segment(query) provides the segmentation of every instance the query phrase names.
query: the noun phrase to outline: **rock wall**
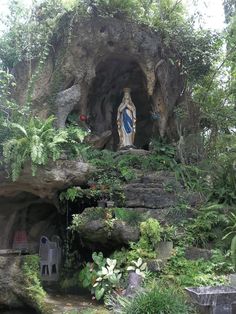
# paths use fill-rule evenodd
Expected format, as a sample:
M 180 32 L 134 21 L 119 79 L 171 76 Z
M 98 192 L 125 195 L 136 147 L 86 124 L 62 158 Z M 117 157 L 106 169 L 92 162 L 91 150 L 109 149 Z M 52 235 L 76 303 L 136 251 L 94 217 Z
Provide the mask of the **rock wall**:
M 165 171 L 160 171 L 158 172 L 149 173 L 140 176 L 135 180 L 125 186 L 124 190 L 126 199 L 125 203 L 125 207 L 143 213 L 148 213 L 151 217 L 155 218 L 164 223 L 174 224 L 184 219 L 191 217 L 194 213 L 194 209 L 198 207 L 203 201 L 202 196 L 198 193 L 188 191 L 177 181 L 173 172 Z
M 86 184 L 89 176 L 92 171 L 92 167 L 85 163 L 78 161 L 73 161 L 59 160 L 44 167 L 39 167 L 37 171 L 36 176 L 32 176 L 30 165 L 26 165 L 17 181 L 13 182 L 6 171 L 2 169 L 0 172 L 0 225 L 1 232 L 0 241 L 0 249 L 5 249 L 12 248 L 14 233 L 18 230 L 27 230 L 30 251 L 38 252 L 38 244 L 41 235 L 51 236 L 58 233 L 58 211 L 60 211 L 58 196 L 59 192 L 70 186 Z
M 43 296 L 38 289 L 39 287 L 39 283 L 34 281 L 37 275 L 36 273 L 34 278 L 27 278 L 22 270 L 26 262 L 28 266 L 29 256 L 16 256 L 10 255 L 8 256 L 0 256 L 0 313 L 4 312 L 4 309 L 10 309 L 10 310 L 23 308 L 21 313 L 22 314 L 25 310 L 27 314 L 29 309 L 32 311 L 29 313 L 41 313 L 48 314 L 52 312 L 48 306 L 44 303 L 45 301 Z M 31 275 L 33 272 L 31 269 Z
M 160 136 L 168 135 L 174 137 L 169 131 L 169 123 L 174 124 L 173 117 L 173 109 L 177 106 L 183 90 L 183 79 L 181 75 L 177 56 L 173 55 L 171 50 L 166 48 L 159 33 L 146 26 L 120 19 L 97 17 L 85 18 L 81 17 L 74 21 L 70 30 L 68 25 L 72 22 L 70 16 L 65 16 L 61 22 L 57 36 L 54 41 L 52 50 L 40 75 L 35 83 L 32 98 L 36 112 L 43 117 L 53 113 L 58 117 L 58 127 L 64 127 L 69 113 L 75 113 L 79 120 L 79 115 L 84 114 L 87 118 L 86 123 L 93 133 L 98 135 L 106 131 L 112 131 L 113 137 L 107 146 L 115 148 L 117 144 L 116 114 L 118 106 L 122 98 L 122 91 L 124 87 L 130 87 L 132 98 L 137 108 L 137 134 L 136 145 L 140 147 L 145 146 L 154 132 L 158 132 Z M 29 72 L 26 64 L 21 63 L 13 70 L 17 81 L 17 88 L 14 96 L 22 103 L 26 101 Z M 31 65 L 32 73 L 38 66 L 35 60 Z

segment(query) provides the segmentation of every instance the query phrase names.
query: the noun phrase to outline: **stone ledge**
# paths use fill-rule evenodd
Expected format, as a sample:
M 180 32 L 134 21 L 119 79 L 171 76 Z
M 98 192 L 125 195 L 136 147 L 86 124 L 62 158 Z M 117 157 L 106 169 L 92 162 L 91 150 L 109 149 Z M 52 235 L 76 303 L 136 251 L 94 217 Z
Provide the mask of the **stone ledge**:
M 32 176 L 31 166 L 28 164 L 25 166 L 19 178 L 14 182 L 11 179 L 7 174 L 6 171 L 0 171 L 0 196 L 9 197 L 13 197 L 20 193 L 25 192 L 31 193 L 45 199 L 54 199 L 58 191 L 65 189 L 70 186 L 75 185 L 81 185 L 87 183 L 88 178 L 92 171 L 93 171 L 93 167 L 86 163 L 76 160 L 59 160 L 55 162 L 51 162 L 47 165 L 42 167 L 38 167 L 37 171 L 35 176 Z

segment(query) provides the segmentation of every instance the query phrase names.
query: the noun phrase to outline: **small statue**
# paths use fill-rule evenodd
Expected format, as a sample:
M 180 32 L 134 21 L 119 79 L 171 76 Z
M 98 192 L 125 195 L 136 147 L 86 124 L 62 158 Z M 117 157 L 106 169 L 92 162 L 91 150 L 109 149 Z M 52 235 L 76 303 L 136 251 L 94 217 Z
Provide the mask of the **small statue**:
M 136 109 L 131 99 L 130 90 L 130 88 L 124 88 L 124 96 L 122 101 L 119 107 L 118 106 L 117 119 L 117 123 L 120 142 L 119 143 L 119 148 L 132 147 L 134 147 L 134 140 L 136 129 Z

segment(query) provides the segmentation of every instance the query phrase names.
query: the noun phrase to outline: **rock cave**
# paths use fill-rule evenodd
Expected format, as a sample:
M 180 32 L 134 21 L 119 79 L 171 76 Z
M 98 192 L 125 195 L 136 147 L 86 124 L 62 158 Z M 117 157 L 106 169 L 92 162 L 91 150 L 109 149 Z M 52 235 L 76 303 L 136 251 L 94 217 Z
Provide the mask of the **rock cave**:
M 101 134 L 106 131 L 111 131 L 112 135 L 110 140 L 107 144 L 106 147 L 117 151 L 118 142 L 117 121 L 117 109 L 123 97 L 123 89 L 128 86 L 131 90 L 131 97 L 136 107 L 137 121 L 136 133 L 134 145 L 138 148 L 148 148 L 152 132 L 152 127 L 151 110 L 152 112 L 151 100 L 148 94 L 147 87 L 147 81 L 144 73 L 136 61 L 125 57 L 113 56 L 101 61 L 96 68 L 96 75 L 92 82 L 88 95 L 88 113 L 89 125 L 92 133 Z
M 2 197 L 0 198 L 1 206 L 0 227 L 2 231 L 2 235 L 0 241 L 0 246 L 1 250 L 6 250 L 10 248 L 14 248 L 14 237 L 17 232 L 22 231 L 27 232 L 27 244 L 30 251 L 37 253 L 39 249 L 39 240 L 41 235 L 44 234 L 50 237 L 59 232 L 60 218 L 58 211 L 53 204 L 30 193 L 22 192 L 22 193 L 15 195 L 14 198 Z

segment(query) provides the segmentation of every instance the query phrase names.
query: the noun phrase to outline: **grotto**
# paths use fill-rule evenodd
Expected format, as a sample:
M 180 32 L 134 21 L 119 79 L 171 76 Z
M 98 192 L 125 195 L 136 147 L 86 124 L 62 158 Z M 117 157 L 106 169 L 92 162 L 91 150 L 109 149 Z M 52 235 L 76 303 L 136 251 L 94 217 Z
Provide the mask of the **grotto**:
M 178 139 L 175 111 L 181 104 L 184 94 L 183 76 L 178 58 L 170 47 L 166 47 L 160 34 L 150 27 L 123 19 L 96 16 L 80 17 L 74 22 L 69 36 L 68 34 L 68 16 L 60 21 L 57 35 L 52 41 L 52 46 L 42 68 L 40 70 L 36 59 L 29 64 L 24 61 L 18 62 L 12 71 L 16 80 L 16 86 L 12 92 L 18 103 L 22 105 L 27 101 L 29 86 L 29 72 L 37 74 L 32 89 L 31 104 L 34 115 L 44 120 L 53 114 L 56 118 L 55 125 L 59 130 L 67 128 L 73 115 L 73 123 L 82 127 L 88 132 L 84 142 L 102 151 L 110 151 L 117 164 L 126 153 L 137 160 L 142 160 L 151 156 L 150 144 L 154 136 L 160 139 L 166 137 L 170 143 Z M 41 235 L 51 238 L 56 233 L 65 243 L 68 230 L 68 210 L 70 223 L 74 214 L 91 215 L 90 211 L 96 209 L 99 200 L 108 197 L 105 192 L 98 196 L 94 194 L 91 180 L 99 182 L 98 176 L 94 180 L 96 165 L 91 164 L 80 156 L 76 159 L 71 159 L 66 149 L 58 160 L 37 167 L 36 175 L 32 176 L 31 164 L 27 163 L 22 167 L 20 175 L 15 181 L 11 180 L 8 168 L 0 167 L 0 227 L 2 231 L 0 242 L 0 252 L 14 247 L 14 236 L 17 231 L 26 231 L 31 254 L 38 252 Z M 138 169 L 137 174 L 129 182 L 124 179 L 123 185 L 118 190 L 120 199 L 118 203 L 128 211 L 148 215 L 163 222 L 167 220 L 174 223 L 192 215 L 192 210 L 202 202 L 199 193 L 191 193 L 184 188 L 182 184 L 176 181 L 173 173 L 165 169 L 158 171 L 145 171 Z M 82 262 L 92 261 L 86 257 L 95 250 L 103 252 L 106 257 L 116 249 L 127 248 L 130 242 L 137 242 L 140 235 L 139 229 L 124 222 L 112 222 L 114 213 L 102 212 L 103 220 L 95 218 L 82 226 L 79 236 L 75 237 L 73 245 L 77 244 L 77 249 L 83 257 Z M 11 272 L 7 273 L 8 262 L 0 255 L 0 279 L 9 289 L 8 293 L 0 289 L 0 304 L 7 307 L 20 307 L 26 305 L 36 308 L 30 296 L 19 288 L 24 280 L 19 274 L 24 256 L 13 258 L 11 254 L 6 257 L 11 265 Z M 132 149 L 125 151 L 120 150 L 117 117 L 119 108 L 127 88 L 136 111 L 136 131 Z M 78 194 L 89 190 L 89 197 L 78 197 L 75 202 L 61 202 L 59 195 L 72 187 Z M 180 193 L 187 209 L 183 215 L 172 215 L 172 209 L 178 205 Z M 17 278 L 13 286 L 8 285 L 12 278 Z M 117 174 L 111 173 L 114 183 Z

